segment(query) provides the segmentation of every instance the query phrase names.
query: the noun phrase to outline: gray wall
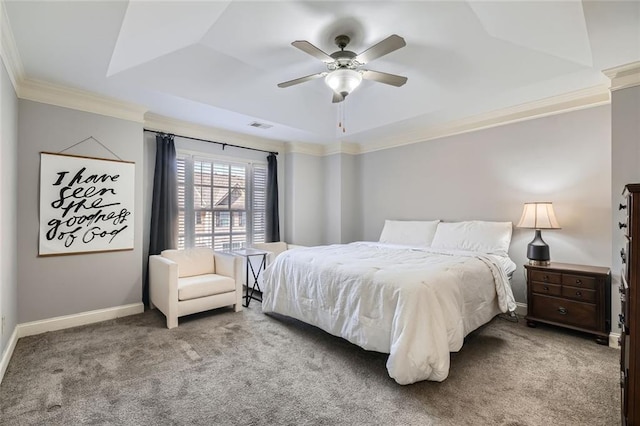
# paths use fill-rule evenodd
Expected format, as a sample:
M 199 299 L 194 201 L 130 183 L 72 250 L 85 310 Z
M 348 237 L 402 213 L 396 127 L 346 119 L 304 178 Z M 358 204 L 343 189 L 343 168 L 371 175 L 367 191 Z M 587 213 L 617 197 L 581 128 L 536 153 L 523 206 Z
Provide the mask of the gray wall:
M 356 156 L 348 154 L 335 154 L 324 157 L 325 175 L 324 199 L 325 207 L 325 228 L 323 244 L 348 243 L 359 239 L 360 234 L 358 225 L 361 217 L 360 202 L 358 195 L 359 183 L 358 176 L 359 164 Z
M 362 240 L 378 240 L 385 219 L 438 219 L 454 221 L 475 219 L 518 222 L 525 201 L 551 201 L 563 230 L 543 231 L 543 237 L 550 246 L 552 261 L 607 266 L 611 265 L 611 166 L 610 107 L 602 106 L 493 128 L 362 155 L 360 159 L 362 226 Z M 522 264 L 526 263 L 526 246 L 533 237 L 533 230 L 514 229 L 509 256 L 519 265 L 513 280 L 514 294 L 519 302 L 526 302 L 526 289 Z
M 612 156 L 611 203 L 613 207 L 613 214 L 611 226 L 613 235 L 612 254 L 612 331 L 619 332 L 617 317 L 620 312 L 620 303 L 618 292 L 620 281 L 621 261 L 619 251 L 625 244 L 625 238 L 617 223 L 625 220 L 626 211 L 619 212 L 618 207 L 620 203 L 626 203 L 622 196 L 622 191 L 625 184 L 630 183 L 640 183 L 640 87 L 635 87 L 613 91 L 611 96 Z
M 0 335 L 0 358 L 7 347 L 9 339 L 18 322 L 17 307 L 17 255 L 16 251 L 17 241 L 17 153 L 18 137 L 17 133 L 18 117 L 18 101 L 12 85 L 3 63 L 0 67 L 0 194 Z
M 328 244 L 341 243 L 342 220 L 342 154 L 335 154 L 323 157 L 324 169 L 324 199 L 318 204 L 324 207 L 324 230 L 322 244 Z
M 145 207 L 143 203 L 143 178 L 144 170 L 142 132 L 142 124 L 20 99 L 18 119 L 18 226 L 18 319 L 20 323 L 140 302 L 142 293 L 143 219 Z M 41 151 L 60 152 L 91 135 L 124 160 L 136 162 L 135 182 L 130 183 L 135 186 L 135 226 L 134 249 L 127 251 L 44 257 L 38 257 L 38 230 L 39 164 Z M 114 159 L 112 154 L 95 142 L 88 141 L 64 153 Z
M 324 205 L 325 169 L 324 161 L 322 157 L 298 153 L 288 153 L 285 162 L 285 173 L 286 177 L 285 188 L 285 202 L 284 209 L 286 216 L 285 231 L 283 240 L 289 243 L 310 246 L 323 244 L 325 240 L 324 234 L 325 228 L 325 209 Z
M 362 185 L 360 181 L 360 156 L 345 154 L 341 154 L 341 239 L 340 243 L 346 243 L 361 240 L 360 224 L 363 213 L 361 206 L 360 189 Z

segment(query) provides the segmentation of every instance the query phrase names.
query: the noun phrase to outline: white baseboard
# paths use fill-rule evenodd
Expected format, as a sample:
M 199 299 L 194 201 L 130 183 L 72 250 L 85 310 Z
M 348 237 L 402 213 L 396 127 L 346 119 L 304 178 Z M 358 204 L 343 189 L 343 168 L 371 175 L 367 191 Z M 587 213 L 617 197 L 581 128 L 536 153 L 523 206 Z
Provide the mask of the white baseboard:
M 516 314 L 522 316 L 526 316 L 527 314 L 527 304 L 518 302 L 516 302 L 517 307 L 516 308 Z
M 144 305 L 140 303 L 126 305 L 63 316 L 20 324 L 15 327 L 0 360 L 0 383 L 1 383 L 16 345 L 19 338 L 39 334 L 50 331 L 54 331 L 94 323 L 140 313 L 144 312 Z M 610 347 L 619 349 L 618 340 L 620 333 L 609 333 L 609 345 Z M 516 302 L 516 314 L 524 316 L 527 312 L 527 305 L 522 303 Z
M 39 334 L 50 331 L 54 331 L 103 321 L 140 313 L 144 312 L 144 305 L 140 303 L 131 304 L 85 312 L 42 320 L 19 324 L 15 327 L 0 360 L 0 383 L 1 383 L 19 338 Z
M 20 324 L 17 326 L 18 332 L 18 337 L 24 337 L 78 326 L 85 325 L 144 312 L 144 307 L 143 303 L 132 304 L 119 306 L 57 317 Z
M 609 347 L 617 349 L 620 349 L 620 347 L 618 343 L 618 339 L 622 336 L 621 335 L 620 333 L 616 333 L 610 332 L 609 337 Z
M 2 380 L 6 371 L 16 345 L 18 340 L 18 327 L 16 326 L 10 338 L 9 338 L 7 346 L 3 352 L 0 361 L 0 385 L 2 382 Z

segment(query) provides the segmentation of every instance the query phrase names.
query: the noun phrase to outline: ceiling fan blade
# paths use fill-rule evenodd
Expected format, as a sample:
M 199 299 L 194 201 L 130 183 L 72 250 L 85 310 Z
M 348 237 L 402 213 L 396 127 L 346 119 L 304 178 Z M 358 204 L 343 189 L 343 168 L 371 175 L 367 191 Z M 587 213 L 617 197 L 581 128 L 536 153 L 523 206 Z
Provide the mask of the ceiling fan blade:
M 316 58 L 326 63 L 330 63 L 336 61 L 332 57 L 317 47 L 305 40 L 299 40 L 290 43 L 295 47 Z
M 328 72 L 323 72 L 321 73 L 320 73 L 309 75 L 299 78 L 284 82 L 278 84 L 277 86 L 281 88 L 285 88 L 288 87 L 308 81 L 326 76 Z
M 341 94 L 336 92 L 333 92 L 333 96 L 332 103 L 338 103 L 344 101 L 345 97 Z
M 394 86 L 399 87 L 403 85 L 408 81 L 407 77 L 386 73 L 376 71 L 368 70 L 362 70 L 362 77 L 365 79 L 371 80 L 383 83 Z
M 404 38 L 394 34 L 370 47 L 370 48 L 356 56 L 355 61 L 356 60 L 361 64 L 365 64 L 373 60 L 406 46 Z

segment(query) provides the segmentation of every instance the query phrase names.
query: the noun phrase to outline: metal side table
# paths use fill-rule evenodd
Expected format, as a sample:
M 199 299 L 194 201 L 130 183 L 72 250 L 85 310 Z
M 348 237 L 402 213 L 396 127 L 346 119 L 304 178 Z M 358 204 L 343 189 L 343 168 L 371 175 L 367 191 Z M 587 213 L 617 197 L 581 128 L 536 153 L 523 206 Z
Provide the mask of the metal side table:
M 254 293 L 263 291 L 259 287 L 258 279 L 265 268 L 266 262 L 266 257 L 269 252 L 251 248 L 245 248 L 231 251 L 231 254 L 244 257 L 246 260 L 246 277 L 245 294 L 243 297 L 245 300 L 243 307 L 248 307 L 251 300 L 262 302 L 262 297 L 257 297 Z M 250 260 L 253 257 L 259 258 L 260 262 L 258 268 L 255 268 Z M 250 272 L 254 282 L 250 285 Z

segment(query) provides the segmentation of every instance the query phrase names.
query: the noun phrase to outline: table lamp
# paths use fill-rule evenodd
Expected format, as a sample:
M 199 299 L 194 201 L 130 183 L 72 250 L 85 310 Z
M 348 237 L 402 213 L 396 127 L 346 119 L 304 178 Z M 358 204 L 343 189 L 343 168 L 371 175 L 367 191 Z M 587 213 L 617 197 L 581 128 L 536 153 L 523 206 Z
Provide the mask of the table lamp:
M 522 215 L 517 227 L 522 228 L 535 229 L 535 234 L 534 239 L 527 245 L 527 256 L 530 265 L 545 266 L 550 264 L 550 254 L 549 247 L 541 236 L 541 229 L 561 229 L 557 221 L 551 202 L 535 202 L 531 203 L 525 203 Z

